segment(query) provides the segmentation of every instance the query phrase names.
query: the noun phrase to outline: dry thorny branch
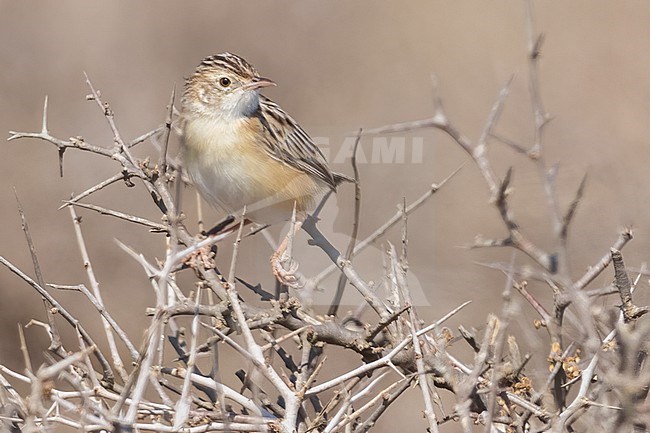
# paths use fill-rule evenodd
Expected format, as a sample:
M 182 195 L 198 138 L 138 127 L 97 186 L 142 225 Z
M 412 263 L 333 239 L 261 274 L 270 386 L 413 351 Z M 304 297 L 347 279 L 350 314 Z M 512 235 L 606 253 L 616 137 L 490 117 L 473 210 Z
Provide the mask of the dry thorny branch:
M 630 281 L 619 250 L 632 238 L 631 231 L 623 231 L 610 249 L 584 275 L 574 276 L 568 272 L 567 232 L 585 189 L 584 180 L 568 209 L 562 214 L 556 198 L 556 167 L 545 163 L 543 132 L 549 119 L 540 98 L 538 67 L 543 37 L 534 30 L 532 0 L 527 0 L 530 86 L 535 140 L 529 148 L 494 133 L 508 95 L 511 79 L 504 86 L 476 143 L 463 136 L 447 116 L 439 100 L 433 118 L 364 131 L 363 135 L 433 128 L 443 131 L 468 154 L 482 175 L 508 234 L 500 239 L 477 238 L 474 247 L 510 247 L 527 255 L 539 266 L 537 272 L 517 267 L 514 259 L 507 265 L 489 264 L 507 274 L 502 312 L 488 315 L 483 335 L 460 326 L 458 339 L 442 324 L 468 304 L 464 303 L 432 324 L 423 323 L 412 304 L 407 278 L 407 218 L 448 180 L 430 186 L 419 199 L 402 209 L 366 239 L 356 240 L 356 232 L 344 255 L 316 228 L 316 218 L 309 218 L 303 226 L 313 244 L 323 250 L 333 263 L 311 279 L 303 275 L 303 291 L 315 290 L 331 272 L 340 272 L 339 291 L 348 282 L 374 311 L 376 319 L 336 318 L 339 294 L 327 317 L 320 316 L 285 289 L 274 295 L 237 277 L 237 257 L 244 232 L 240 223 L 228 275 L 218 273 L 213 246 L 227 237 L 218 230 L 196 234 L 184 226 L 176 190 L 184 181 L 179 162 L 166 154 L 173 121 L 173 92 L 164 124 L 129 142 L 122 139 L 111 108 L 87 78 L 90 94 L 108 122 L 112 135 L 110 145 L 93 144 L 79 137 L 62 140 L 48 133 L 46 97 L 40 133 L 12 132 L 10 139 L 36 138 L 58 146 L 61 167 L 67 149 L 84 151 L 118 162 L 117 173 L 64 203 L 68 206 L 90 287 L 47 284 L 40 270 L 24 211 L 18 205 L 34 266 L 35 280 L 0 255 L 0 262 L 38 292 L 45 304 L 48 323 L 32 322 L 45 328 L 51 340 L 47 365 L 33 366 L 20 328 L 25 372 L 16 372 L 0 364 L 0 414 L 3 431 L 44 431 L 59 425 L 83 430 L 180 432 L 233 431 L 364 432 L 372 429 L 388 408 L 411 386 L 418 385 L 422 394 L 422 411 L 431 432 L 441 431 L 439 426 L 457 422 L 466 433 L 478 427 L 486 432 L 572 431 L 579 426 L 596 426 L 605 431 L 644 431 L 647 427 L 649 372 L 645 360 L 650 324 L 637 320 L 648 310 L 633 303 L 634 284 Z M 121 245 L 142 267 L 155 293 L 156 305 L 146 311 L 152 320 L 141 342 L 134 342 L 105 308 L 75 207 L 91 210 L 147 227 L 167 240 L 166 258 L 156 264 L 128 246 Z M 557 251 L 547 252 L 528 238 L 510 208 L 512 169 L 500 177 L 493 168 L 487 147 L 495 139 L 528 156 L 543 179 Z M 522 354 L 509 326 L 517 310 L 513 305 L 513 296 L 521 295 L 539 317 L 532 324 L 547 331 L 549 373 L 529 371 L 530 354 Z M 402 251 L 387 246 L 387 279 L 391 293 L 387 302 L 355 269 L 353 257 L 399 222 L 403 227 Z M 161 215 L 161 223 L 80 201 L 122 180 L 129 186 L 139 182 L 146 188 Z M 106 348 L 57 300 L 57 290 L 74 290 L 91 302 L 104 325 Z M 333 378 L 325 377 L 330 345 L 358 353 L 358 367 Z M 134 158 L 131 149 L 150 138 L 161 141 L 158 163 Z M 528 290 L 524 275 L 553 292 L 553 305 L 544 305 Z M 235 372 L 219 369 L 219 359 L 225 351 L 241 357 L 244 368 Z M 617 318 L 596 301 L 611 293 L 620 293 L 621 305 Z M 616 279 L 610 287 L 592 288 L 594 281 L 613 261 Z M 176 282 L 179 272 L 194 272 L 198 289 L 190 293 Z M 59 336 L 60 317 L 78 333 L 77 343 L 63 342 Z M 455 354 L 458 341 L 467 343 L 474 356 L 462 361 Z M 242 382 L 239 390 L 228 386 L 223 378 L 235 376 Z M 259 303 L 245 301 L 248 289 L 261 296 Z M 579 334 L 568 339 L 565 322 L 570 322 Z M 359 223 L 359 186 L 356 195 L 355 228 Z M 182 315 L 192 319 L 188 332 L 181 325 Z M 11 383 L 22 383 L 29 392 L 21 393 Z M 209 371 L 200 368 L 199 361 L 208 359 Z

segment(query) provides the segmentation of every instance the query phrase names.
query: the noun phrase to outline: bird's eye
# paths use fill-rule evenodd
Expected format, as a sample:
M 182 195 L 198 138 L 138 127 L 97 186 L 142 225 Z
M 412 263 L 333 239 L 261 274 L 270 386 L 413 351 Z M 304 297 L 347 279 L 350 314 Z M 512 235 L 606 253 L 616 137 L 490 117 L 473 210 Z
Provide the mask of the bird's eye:
M 219 79 L 219 83 L 222 87 L 226 87 L 230 86 L 231 82 L 231 80 L 227 77 L 222 77 Z

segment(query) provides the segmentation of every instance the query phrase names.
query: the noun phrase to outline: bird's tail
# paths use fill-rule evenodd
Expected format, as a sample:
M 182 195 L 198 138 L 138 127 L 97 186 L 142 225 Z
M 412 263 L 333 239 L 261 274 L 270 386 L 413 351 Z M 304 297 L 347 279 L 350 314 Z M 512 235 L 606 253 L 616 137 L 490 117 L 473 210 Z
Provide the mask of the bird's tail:
M 335 185 L 338 186 L 342 183 L 345 182 L 349 182 L 354 183 L 355 179 L 346 175 L 341 173 L 333 172 L 332 174 L 334 179 Z

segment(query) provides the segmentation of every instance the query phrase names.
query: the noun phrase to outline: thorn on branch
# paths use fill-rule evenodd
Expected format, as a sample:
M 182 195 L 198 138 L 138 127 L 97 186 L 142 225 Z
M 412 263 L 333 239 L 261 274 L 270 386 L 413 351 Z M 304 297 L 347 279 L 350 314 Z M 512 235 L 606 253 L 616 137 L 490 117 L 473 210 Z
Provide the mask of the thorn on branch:
M 571 203 L 563 219 L 563 223 L 561 228 L 560 235 L 562 239 L 566 239 L 568 234 L 568 228 L 574 216 L 578 206 L 584 194 L 587 178 L 586 172 L 582 179 L 578 189 L 576 193 L 575 197 Z
M 513 169 L 514 168 L 510 167 L 509 168 L 504 179 L 500 185 L 498 198 L 503 200 L 507 197 L 508 189 L 512 176 Z
M 519 228 L 517 223 L 513 220 L 510 214 L 507 202 L 507 198 L 509 193 L 509 187 L 512 177 L 513 170 L 511 166 L 507 172 L 505 177 L 501 183 L 497 192 L 496 200 L 496 204 L 509 231 L 516 230 Z
M 515 151 L 521 154 L 527 155 L 528 149 L 516 142 L 512 140 L 498 134 L 491 132 L 489 136 L 508 146 Z
M 58 149 L 58 153 L 59 169 L 60 177 L 63 178 L 64 174 L 63 169 L 63 165 L 64 155 L 67 148 L 65 147 L 59 147 Z
M 41 133 L 44 135 L 48 135 L 47 120 L 48 100 L 48 96 L 46 94 L 44 101 L 43 111 L 42 122 L 42 128 Z
M 530 59 L 536 61 L 534 60 L 538 60 L 541 54 L 541 50 L 543 43 L 545 39 L 545 35 L 542 33 L 540 33 L 532 47 L 530 54 Z

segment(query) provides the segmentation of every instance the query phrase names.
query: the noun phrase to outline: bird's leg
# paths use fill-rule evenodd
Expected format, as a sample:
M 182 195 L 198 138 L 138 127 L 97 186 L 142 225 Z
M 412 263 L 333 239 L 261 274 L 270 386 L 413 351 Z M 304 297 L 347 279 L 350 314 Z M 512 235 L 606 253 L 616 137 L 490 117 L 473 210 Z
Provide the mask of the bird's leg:
M 273 272 L 279 282 L 290 287 L 295 288 L 299 287 L 298 281 L 299 281 L 295 274 L 299 267 L 298 263 L 293 260 L 292 253 L 293 240 L 296 234 L 300 229 L 302 225 L 302 221 L 293 221 L 290 230 L 270 259 Z

